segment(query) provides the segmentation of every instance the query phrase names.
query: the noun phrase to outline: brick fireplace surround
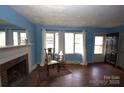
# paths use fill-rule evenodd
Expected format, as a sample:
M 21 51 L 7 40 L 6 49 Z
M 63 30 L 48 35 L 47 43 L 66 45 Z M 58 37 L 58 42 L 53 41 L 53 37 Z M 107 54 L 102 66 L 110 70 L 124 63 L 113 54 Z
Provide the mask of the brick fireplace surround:
M 2 86 L 8 86 L 9 85 L 8 78 L 7 70 L 13 67 L 21 62 L 25 62 L 25 65 L 23 65 L 25 68 L 22 67 L 22 71 L 23 70 L 25 70 L 25 75 L 28 75 L 28 54 L 27 54 L 25 55 L 24 55 L 15 59 L 9 61 L 2 64 L 0 64 L 0 70 L 1 78 L 1 82 Z M 24 72 L 24 71 L 23 71 L 23 72 Z
M 9 86 L 10 81 L 13 80 L 13 81 L 16 80 L 11 77 L 13 77 L 17 78 L 17 76 L 21 77 L 20 75 L 24 76 L 25 74 L 25 76 L 29 74 L 33 69 L 35 67 L 32 67 L 31 62 L 31 45 L 23 45 L 21 46 L 15 46 L 0 48 L 0 86 L 4 87 Z M 21 73 L 23 74 L 20 74 Z

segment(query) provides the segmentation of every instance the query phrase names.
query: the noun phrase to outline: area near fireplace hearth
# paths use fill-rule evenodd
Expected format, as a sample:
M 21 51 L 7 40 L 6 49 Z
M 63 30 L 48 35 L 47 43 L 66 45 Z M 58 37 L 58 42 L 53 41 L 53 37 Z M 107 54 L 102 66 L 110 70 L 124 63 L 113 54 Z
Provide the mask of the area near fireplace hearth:
M 0 86 L 10 86 L 16 82 L 20 80 L 27 75 L 32 71 L 31 62 L 31 45 L 22 45 L 20 46 L 11 46 L 0 48 Z

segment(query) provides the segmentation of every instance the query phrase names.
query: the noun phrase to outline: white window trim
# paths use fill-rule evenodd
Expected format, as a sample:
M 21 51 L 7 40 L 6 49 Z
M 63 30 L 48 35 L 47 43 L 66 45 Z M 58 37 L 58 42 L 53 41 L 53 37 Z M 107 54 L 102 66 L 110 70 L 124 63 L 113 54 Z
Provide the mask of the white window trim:
M 66 55 L 65 48 L 65 33 L 73 33 L 74 35 L 74 43 L 73 41 L 74 44 L 73 49 L 73 53 L 71 54 L 76 54 L 75 51 L 75 34 L 82 34 L 83 37 L 83 33 L 81 32 L 64 32 L 64 52 Z M 82 40 L 82 42 L 83 42 L 83 41 Z
M 105 53 L 104 49 L 105 51 L 105 34 L 100 34 L 96 33 L 95 35 L 94 33 L 94 42 L 93 46 L 94 44 L 93 49 L 93 54 L 96 55 L 104 55 Z M 95 53 L 95 37 L 98 36 L 102 36 L 103 38 L 103 44 L 102 47 L 103 45 L 102 53 Z
M 59 32 L 58 31 L 46 31 L 45 35 L 46 35 L 46 33 L 52 33 L 54 35 L 54 45 L 53 45 L 54 49 L 55 49 L 55 33 L 58 33 L 59 36 Z M 58 42 L 58 53 L 59 53 L 59 42 Z M 60 35 L 58 39 L 58 41 L 59 41 Z M 55 50 L 54 51 L 55 52 Z M 46 39 L 45 40 L 46 40 Z M 46 41 L 45 41 L 46 42 Z M 46 44 L 46 43 L 45 43 Z M 46 45 L 45 46 L 46 46 Z
M 28 40 L 27 34 L 25 29 L 25 31 L 21 30 L 19 31 L 13 30 L 12 33 L 15 32 L 19 33 L 18 34 L 18 46 L 22 45 L 21 44 L 20 40 L 21 42 L 20 33 L 26 33 L 26 36 Z M 12 42 L 14 43 L 14 41 Z M 13 36 L 13 38 L 14 38 L 14 37 Z M 14 45 L 15 44 L 13 44 L 13 45 Z
M 7 38 L 6 40 L 7 36 L 6 33 L 6 29 L 2 29 L 4 30 L 0 30 L 0 32 L 5 32 L 5 46 L 2 47 L 5 47 L 7 46 Z

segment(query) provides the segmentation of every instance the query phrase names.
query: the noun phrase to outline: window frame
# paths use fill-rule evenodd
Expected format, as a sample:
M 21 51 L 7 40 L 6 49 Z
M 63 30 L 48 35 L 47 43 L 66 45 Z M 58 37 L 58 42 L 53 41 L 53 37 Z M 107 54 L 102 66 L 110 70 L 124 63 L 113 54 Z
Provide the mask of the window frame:
M 84 40 L 83 42 L 84 36 L 82 32 L 75 32 L 74 35 L 74 53 L 76 53 L 75 49 L 76 51 L 75 46 L 75 38 L 76 34 L 81 34 L 82 36 L 82 53 L 84 50 L 83 49 L 84 45 L 83 47 L 84 43 Z
M 82 36 L 82 43 L 83 41 L 83 33 L 81 32 L 64 32 L 64 50 L 65 54 L 70 54 L 72 53 L 66 53 L 65 48 L 65 33 L 73 33 L 74 34 L 74 38 L 73 42 L 74 40 L 73 45 L 74 43 L 73 49 L 73 53 L 72 54 L 77 54 L 75 51 L 75 34 L 81 34 Z
M 48 33 L 52 34 L 51 33 L 53 34 L 53 45 L 54 43 L 53 48 L 55 49 L 55 33 L 58 33 L 58 51 L 57 55 L 59 52 L 59 37 L 60 39 L 59 32 L 57 31 L 47 31 L 46 30 L 45 35 Z M 45 40 L 45 49 L 46 47 L 46 39 Z M 56 53 L 56 52 L 54 49 L 55 55 Z M 46 38 L 46 36 L 44 37 Z
M 13 46 L 18 46 L 19 44 L 19 32 L 15 31 L 13 31 Z M 17 34 L 18 41 L 18 45 L 14 45 L 14 32 L 18 33 Z
M 25 45 L 27 44 L 21 44 L 21 33 L 26 33 L 26 37 L 28 40 L 28 37 L 26 31 L 21 31 L 23 30 L 18 31 L 19 30 L 16 31 L 17 30 L 13 30 L 13 35 L 15 31 L 16 32 L 17 32 L 18 36 L 18 45 L 14 45 L 14 34 L 13 37 L 13 46 L 18 46 Z
M 103 55 L 104 53 L 105 48 L 104 50 L 105 46 L 104 48 L 105 44 L 105 41 L 104 43 L 105 39 L 105 35 L 103 34 L 95 34 L 94 37 L 94 43 L 93 54 L 98 55 Z M 103 37 L 103 41 L 102 45 L 95 45 L 95 37 L 99 36 L 97 37 Z M 102 46 L 102 53 L 95 53 L 95 46 Z
M 25 44 L 20 44 L 22 43 L 21 40 L 21 33 L 25 33 L 26 34 L 26 38 L 27 40 L 27 35 L 26 31 L 24 32 L 25 31 L 20 31 L 19 34 L 19 45 L 26 45 L 26 41 Z
M 0 49 L 2 47 L 6 47 L 7 45 L 7 41 L 6 36 L 7 38 L 6 31 L 4 30 L 0 30 L 0 32 L 4 32 L 5 34 L 5 46 L 0 46 Z
M 67 54 L 74 54 L 75 52 L 75 44 L 74 46 L 75 42 L 75 36 L 74 32 L 64 32 L 64 53 Z M 73 41 L 74 41 L 73 44 L 74 45 L 73 48 L 73 53 L 66 53 L 66 50 L 65 47 L 66 49 L 65 44 L 65 34 L 68 33 L 73 33 L 74 36 Z

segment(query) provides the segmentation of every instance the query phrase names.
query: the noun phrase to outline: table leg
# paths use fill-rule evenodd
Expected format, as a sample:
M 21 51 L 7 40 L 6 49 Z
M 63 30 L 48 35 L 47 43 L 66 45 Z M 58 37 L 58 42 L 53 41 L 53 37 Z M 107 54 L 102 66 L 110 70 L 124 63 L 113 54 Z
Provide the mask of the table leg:
M 47 76 L 49 76 L 49 67 L 47 67 Z
M 60 66 L 61 65 L 57 64 L 57 72 L 60 72 Z

